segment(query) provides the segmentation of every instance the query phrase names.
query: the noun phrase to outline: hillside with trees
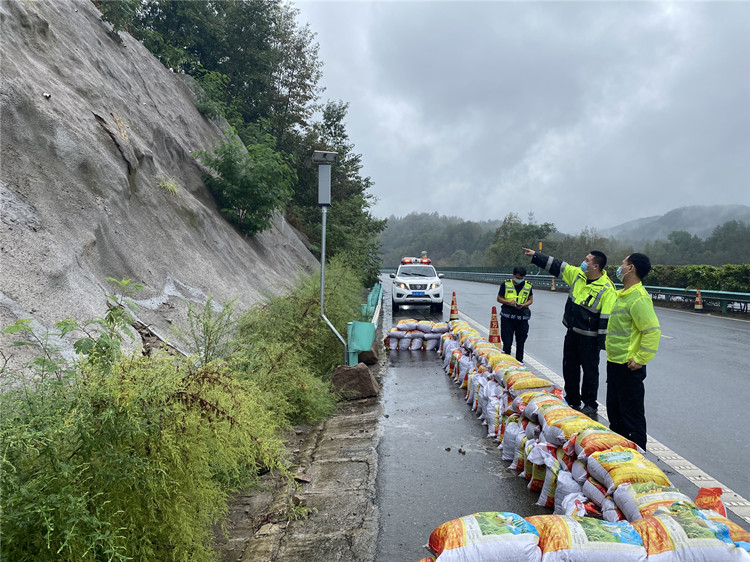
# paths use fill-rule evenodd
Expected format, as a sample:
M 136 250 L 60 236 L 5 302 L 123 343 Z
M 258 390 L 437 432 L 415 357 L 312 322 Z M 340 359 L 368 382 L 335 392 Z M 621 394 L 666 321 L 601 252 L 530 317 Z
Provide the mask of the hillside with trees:
M 437 266 L 450 267 L 512 267 L 523 259 L 520 249 L 524 247 L 536 248 L 541 240 L 544 252 L 577 263 L 592 249 L 601 249 L 613 260 L 618 260 L 635 251 L 646 252 L 654 264 L 671 265 L 705 264 L 715 266 L 750 263 L 750 223 L 733 220 L 717 225 L 705 239 L 684 230 L 674 230 L 663 240 L 654 240 L 637 244 L 611 236 L 607 237 L 588 227 L 574 235 L 560 233 L 553 223 L 537 223 L 532 215 L 525 221 L 514 213 L 508 214 L 502 221 L 474 222 L 451 217 L 423 213 L 408 215 L 402 218 L 390 217 L 381 238 L 384 252 L 383 267 L 394 267 L 403 255 L 418 255 L 420 251 L 426 250 Z
M 309 159 L 314 148 L 339 151 L 333 182 L 335 204 L 330 214 L 328 266 L 325 287 L 327 319 L 343 334 L 350 319 L 361 317 L 362 278 L 380 266 L 375 251 L 380 222 L 369 217 L 369 180 L 360 176 L 360 161 L 345 133 L 345 103 L 324 104 L 320 123 L 311 119 L 317 104 L 315 46 L 290 9 L 273 0 L 212 2 L 124 1 L 96 2 L 121 29 L 130 28 L 153 52 L 126 32 L 113 30 L 91 0 L 0 1 L 2 30 L 0 172 L 0 447 L 1 560 L 50 561 L 111 560 L 218 560 L 214 533 L 222 534 L 232 493 L 248 493 L 263 474 L 276 474 L 290 491 L 296 486 L 283 436 L 293 424 L 312 424 L 330 414 L 337 402 L 330 375 L 341 360 L 341 343 L 320 317 L 320 266 L 300 232 L 315 233 L 317 173 Z M 289 503 L 290 517 L 304 517 L 308 509 Z
M 717 226 L 733 221 L 743 222 L 750 224 L 750 207 L 746 205 L 698 205 L 676 208 L 662 215 L 647 217 L 631 221 L 599 231 L 602 235 L 628 241 L 635 244 L 643 244 L 648 241 L 665 240 L 673 231 L 684 231 L 703 239 L 708 238 Z

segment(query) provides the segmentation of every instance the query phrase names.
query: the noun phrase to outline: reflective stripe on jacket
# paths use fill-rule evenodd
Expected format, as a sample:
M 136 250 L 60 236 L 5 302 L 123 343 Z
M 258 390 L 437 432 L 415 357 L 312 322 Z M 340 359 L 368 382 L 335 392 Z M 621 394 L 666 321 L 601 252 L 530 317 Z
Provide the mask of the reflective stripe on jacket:
M 604 270 L 598 279 L 588 282 L 586 275 L 579 267 L 573 266 L 562 260 L 537 252 L 532 259 L 533 264 L 543 268 L 555 276 L 563 279 L 570 287 L 569 297 L 566 303 L 563 319 L 563 324 L 569 329 L 578 334 L 589 337 L 598 337 L 600 349 L 604 349 L 607 330 L 607 325 L 615 298 L 616 289 Z
M 659 322 L 654 310 L 653 301 L 640 282 L 626 290 L 620 290 L 616 292 L 616 299 L 611 314 L 608 326 L 606 342 L 607 360 L 614 363 L 625 363 L 632 358 L 636 362 L 643 365 L 647 364 L 655 355 L 658 349 L 661 333 Z

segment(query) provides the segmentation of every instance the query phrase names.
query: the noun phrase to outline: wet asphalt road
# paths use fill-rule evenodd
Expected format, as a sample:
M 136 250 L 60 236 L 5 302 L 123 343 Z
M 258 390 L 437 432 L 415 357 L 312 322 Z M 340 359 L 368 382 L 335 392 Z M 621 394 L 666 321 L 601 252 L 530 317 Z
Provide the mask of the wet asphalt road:
M 646 414 L 649 434 L 745 498 L 750 500 L 750 434 L 750 322 L 658 307 L 656 312 L 663 330 L 658 354 L 648 365 L 646 384 Z M 561 320 L 567 293 L 535 291 L 529 335 L 525 348 L 526 353 L 558 374 L 562 374 L 562 348 L 565 330 Z M 445 284 L 447 299 L 456 291 L 459 311 L 467 314 L 484 326 L 489 326 L 490 311 L 496 300 L 497 288 L 489 284 L 447 280 Z M 606 404 L 606 353 L 601 352 L 599 402 Z
M 380 562 L 417 561 L 428 554 L 422 547 L 427 541 L 432 530 L 446 521 L 479 511 L 509 511 L 531 515 L 549 511 L 530 505 L 535 500 L 525 487 L 526 481 L 506 468 L 509 463 L 502 460 L 494 442 L 487 438 L 487 430 L 475 416 L 464 400 L 464 394 L 443 371 L 436 351 L 391 351 L 389 373 L 383 384 L 382 401 L 385 420 L 381 421 L 381 435 L 377 484 L 381 527 L 376 560 Z
M 509 463 L 501 460 L 499 451 L 463 398 L 464 394 L 444 373 L 438 352 L 390 351 L 381 393 L 385 418 L 382 422 L 377 489 L 381 520 L 376 562 L 416 561 L 427 555 L 423 547 L 433 529 L 447 520 L 480 511 L 511 511 L 525 516 L 550 512 L 533 504 L 539 496 L 526 490 L 524 480 L 506 468 Z M 750 481 L 747 477 L 750 455 L 746 431 L 750 427 L 748 349 L 750 341 L 750 323 L 671 310 L 657 309 L 664 337 L 657 358 L 652 362 L 646 382 L 648 433 L 744 497 L 750 497 Z M 525 353 L 555 372 L 560 373 L 564 328 L 560 322 L 566 294 L 537 291 Z M 493 285 L 447 280 L 444 314 L 430 313 L 428 307 L 402 308 L 393 320 L 393 325 L 401 318 L 448 320 L 452 291 L 456 291 L 459 311 L 487 327 L 497 291 Z M 698 488 L 679 475 L 663 468 L 674 484 L 693 496 Z M 389 280 L 384 278 L 384 333 L 391 325 Z M 605 358 L 602 354 L 599 401 L 604 404 L 606 392 Z

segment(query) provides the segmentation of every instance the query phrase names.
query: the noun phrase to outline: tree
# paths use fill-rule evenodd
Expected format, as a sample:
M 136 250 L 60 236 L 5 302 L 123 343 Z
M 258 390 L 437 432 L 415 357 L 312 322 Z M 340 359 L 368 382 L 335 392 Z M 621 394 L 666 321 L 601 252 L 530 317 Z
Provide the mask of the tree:
M 331 171 L 331 207 L 327 215 L 326 256 L 329 260 L 338 254 L 346 254 L 362 274 L 363 284 L 370 286 L 377 281 L 381 263 L 379 236 L 387 221 L 375 219 L 369 212 L 375 199 L 368 191 L 373 185 L 370 178 L 361 176 L 362 156 L 356 153 L 346 131 L 345 120 L 348 107 L 347 103 L 329 101 L 323 108 L 321 121 L 315 123 L 310 131 L 296 148 L 296 156 L 299 173 L 288 214 L 292 223 L 299 228 L 312 240 L 321 240 L 321 212 L 317 205 L 318 181 L 318 169 L 310 160 L 314 149 L 338 152 L 338 158 Z M 320 248 L 311 244 L 311 250 L 320 257 Z
M 716 227 L 710 236 L 706 239 L 704 247 L 706 262 L 714 265 L 733 264 L 745 264 L 750 263 L 750 224 L 735 220 L 733 220 Z
M 290 134 L 294 143 L 294 130 L 298 128 L 306 128 L 314 110 L 319 109 L 317 101 L 321 92 L 318 83 L 322 75 L 321 68 L 323 63 L 318 59 L 319 45 L 313 41 L 315 36 L 308 25 L 299 27 L 296 18 L 300 11 L 296 9 L 280 10 L 276 29 L 272 44 L 279 58 L 272 76 L 271 88 L 269 94 L 269 112 L 268 119 L 269 127 L 277 142 L 277 149 L 291 152 L 291 146 L 284 140 Z
M 485 265 L 499 267 L 511 267 L 517 265 L 520 260 L 524 259 L 522 249 L 524 247 L 535 248 L 538 240 L 542 240 L 557 230 L 552 223 L 534 224 L 522 222 L 516 213 L 510 213 L 504 218 L 500 227 L 496 230 L 493 242 L 485 252 Z
M 470 266 L 470 255 L 463 249 L 456 250 L 451 256 L 450 262 L 457 267 Z
M 283 210 L 292 196 L 291 186 L 295 178 L 294 171 L 274 149 L 275 141 L 270 135 L 258 139 L 257 143 L 245 146 L 233 130 L 229 129 L 227 140 L 215 141 L 211 152 L 201 151 L 196 154 L 213 173 L 204 175 L 204 181 L 215 197 L 226 217 L 243 232 L 251 236 L 268 228 L 274 213 Z

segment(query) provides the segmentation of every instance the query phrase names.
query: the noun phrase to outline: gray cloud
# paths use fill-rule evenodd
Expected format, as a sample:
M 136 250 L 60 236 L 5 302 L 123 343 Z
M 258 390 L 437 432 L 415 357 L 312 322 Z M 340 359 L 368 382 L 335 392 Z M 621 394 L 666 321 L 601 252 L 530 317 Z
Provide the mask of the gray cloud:
M 347 130 L 364 162 L 363 172 L 376 182 L 372 192 L 379 200 L 373 210 L 376 216 L 422 211 L 461 216 L 470 220 L 501 218 L 512 211 L 524 217 L 532 210 L 537 220 L 553 222 L 564 232 L 578 232 L 585 226 L 602 228 L 685 205 L 727 203 L 750 204 L 750 4 L 742 2 L 703 3 L 631 2 L 301 2 L 301 17 L 318 35 L 324 67 L 325 97 L 350 102 Z

